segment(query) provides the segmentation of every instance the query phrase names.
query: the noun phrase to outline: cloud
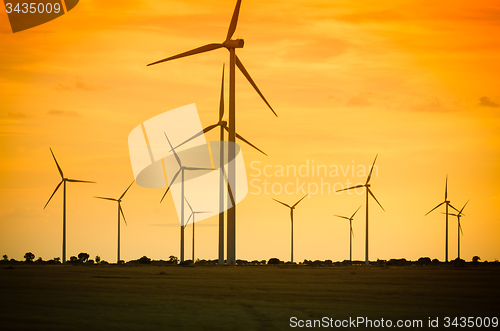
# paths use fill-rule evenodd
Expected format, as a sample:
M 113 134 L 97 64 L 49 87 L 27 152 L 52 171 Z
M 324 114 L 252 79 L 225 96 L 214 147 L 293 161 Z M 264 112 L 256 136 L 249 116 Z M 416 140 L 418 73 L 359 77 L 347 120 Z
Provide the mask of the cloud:
M 98 84 L 85 81 L 82 77 L 77 76 L 75 80 L 72 82 L 58 82 L 54 88 L 55 90 L 60 91 L 71 91 L 76 90 L 89 91 L 93 91 L 106 90 L 111 88 L 102 84 Z
M 66 110 L 59 110 L 53 109 L 49 111 L 48 110 L 47 114 L 52 116 L 63 117 L 83 117 L 80 113 L 76 111 Z
M 28 118 L 29 117 L 26 113 L 22 112 L 16 112 L 10 111 L 7 113 L 7 117 L 11 118 L 20 119 Z
M 500 103 L 498 103 L 494 101 L 490 98 L 486 96 L 479 98 L 480 102 L 479 105 L 485 107 L 491 107 L 496 108 L 500 107 Z

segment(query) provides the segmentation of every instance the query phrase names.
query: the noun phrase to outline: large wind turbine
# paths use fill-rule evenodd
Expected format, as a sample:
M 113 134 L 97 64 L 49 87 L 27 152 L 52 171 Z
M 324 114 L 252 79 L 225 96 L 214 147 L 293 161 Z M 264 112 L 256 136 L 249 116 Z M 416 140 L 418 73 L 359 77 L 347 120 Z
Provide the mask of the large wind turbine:
M 54 159 L 62 179 L 55 189 L 53 193 L 49 199 L 44 207 L 45 208 L 48 204 L 61 185 L 63 183 L 63 238 L 62 259 L 62 263 L 66 263 L 66 182 L 92 183 L 96 182 L 79 180 L 65 178 L 63 172 L 56 159 L 54 154 L 50 148 L 51 153 Z
M 460 241 L 461 233 L 463 236 L 463 233 L 460 221 L 461 217 L 466 215 L 462 213 L 465 207 L 468 203 L 471 200 L 468 200 L 458 213 L 459 214 L 454 214 L 450 213 L 449 215 L 454 216 L 456 216 L 458 220 L 458 259 L 460 259 Z
M 125 216 L 121 207 L 121 200 L 135 181 L 134 180 L 118 199 L 104 197 L 100 197 L 94 196 L 94 198 L 102 199 L 107 200 L 114 201 L 118 202 L 118 231 L 117 258 L 117 263 L 120 263 L 120 228 L 121 224 L 120 219 L 120 213 L 123 217 L 123 219 L 126 225 L 128 225 L 126 221 Z
M 295 208 L 308 194 L 307 193 L 304 197 L 299 200 L 293 205 L 291 206 L 287 204 L 273 198 L 273 200 L 289 208 L 290 208 L 291 224 L 291 260 L 292 264 L 294 262 L 293 257 L 293 237 L 293 212 Z
M 224 192 L 224 168 L 223 168 L 225 160 L 224 153 L 224 146 L 225 135 L 224 130 L 229 132 L 229 129 L 227 125 L 227 121 L 223 121 L 224 113 L 224 67 L 223 65 L 222 77 L 220 101 L 219 112 L 219 118 L 218 122 L 207 127 L 198 133 L 174 148 L 177 148 L 203 134 L 208 132 L 217 127 L 220 127 L 220 173 L 219 196 L 219 264 L 224 264 Z M 263 154 L 267 156 L 267 154 L 261 150 L 237 133 L 236 132 L 236 137 L 255 149 Z
M 192 258 L 193 264 L 195 261 L 195 221 L 196 223 L 195 216 L 196 214 L 209 213 L 208 211 L 194 211 L 192 207 L 187 199 L 185 199 L 186 203 L 187 203 L 189 208 L 191 212 L 191 214 L 186 223 L 186 227 L 189 223 L 190 218 L 191 219 L 192 216 L 193 220 L 193 229 L 192 248 Z
M 244 45 L 244 39 L 231 39 L 236 29 L 241 4 L 241 0 L 238 0 L 234 11 L 225 41 L 221 43 L 214 43 L 205 45 L 186 52 L 182 53 L 151 63 L 148 66 L 180 58 L 188 56 L 203 53 L 225 47 L 230 53 L 230 85 L 229 108 L 229 141 L 234 143 L 236 139 L 235 93 L 235 68 L 237 67 L 247 79 L 259 95 L 275 115 L 278 116 L 274 111 L 261 92 L 245 68 L 240 60 L 236 55 L 236 48 L 242 48 Z M 227 238 L 227 264 L 235 264 L 236 260 L 235 241 L 236 211 L 236 207 L 234 204 L 228 211 Z M 236 175 L 235 164 L 234 162 L 229 165 L 228 177 L 231 186 L 235 188 Z M 228 153 L 229 160 L 233 160 L 236 154 L 236 146 L 232 143 Z
M 441 203 L 439 204 L 426 214 L 424 215 L 426 216 L 433 211 L 439 207 L 444 204 L 446 204 L 446 229 L 445 248 L 445 261 L 448 262 L 448 225 L 449 207 L 451 207 L 457 211 L 459 211 L 454 207 L 452 206 L 448 200 L 447 185 L 447 177 L 446 175 L 445 190 L 445 200 Z
M 350 240 L 350 261 L 352 261 L 352 240 L 354 236 L 354 235 L 352 227 L 352 221 L 355 215 L 361 207 L 361 205 L 352 215 L 351 217 L 347 217 L 338 215 L 334 215 L 334 216 L 342 218 L 349 220 L 350 224 L 350 236 L 349 234 Z
M 165 132 L 165 135 L 168 142 L 173 152 L 180 169 L 176 172 L 169 185 L 160 202 L 161 203 L 170 189 L 171 186 L 175 181 L 180 173 L 181 175 L 181 229 L 180 252 L 180 258 L 182 263 L 184 260 L 184 231 L 185 227 L 184 220 L 184 198 L 185 200 L 184 192 L 185 170 L 191 171 L 202 170 L 208 170 L 212 171 L 212 168 L 207 168 L 191 167 L 183 166 L 181 160 L 178 155 L 167 136 Z
M 369 259 L 368 240 L 369 236 L 368 235 L 369 231 L 368 222 L 369 215 L 368 210 L 369 195 L 371 195 L 381 208 L 385 211 L 385 210 L 376 198 L 370 189 L 371 184 L 370 186 L 369 182 L 371 178 L 373 170 L 378 154 L 377 154 L 375 158 L 372 166 L 370 170 L 369 175 L 367 179 L 365 184 L 358 185 L 337 191 L 338 192 L 352 189 L 361 188 L 363 187 L 366 188 L 366 231 L 365 254 L 365 264 L 369 266 Z

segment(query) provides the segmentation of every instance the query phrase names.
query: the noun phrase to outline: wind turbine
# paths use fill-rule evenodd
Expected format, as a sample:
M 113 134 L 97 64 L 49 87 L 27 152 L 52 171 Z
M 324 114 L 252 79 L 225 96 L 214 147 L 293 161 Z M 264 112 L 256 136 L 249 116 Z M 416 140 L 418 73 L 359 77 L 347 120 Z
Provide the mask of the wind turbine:
M 439 204 L 426 214 L 424 215 L 426 216 L 433 211 L 439 207 L 444 204 L 446 204 L 446 230 L 445 249 L 445 261 L 448 262 L 448 225 L 449 207 L 451 207 L 457 211 L 459 211 L 454 207 L 452 206 L 448 200 L 447 185 L 447 177 L 446 175 L 445 190 L 445 199 L 443 202 Z
M 181 175 L 181 229 L 180 258 L 182 263 L 184 260 L 184 231 L 185 227 L 184 220 L 184 192 L 185 170 L 191 171 L 202 170 L 214 170 L 210 168 L 188 167 L 183 165 L 177 153 L 173 147 L 165 132 L 165 136 L 173 152 L 180 169 L 176 172 L 160 202 L 161 203 L 170 189 L 171 186 L 175 181 L 180 173 Z
M 368 222 L 369 217 L 368 209 L 369 195 L 371 195 L 381 208 L 385 211 L 385 210 L 376 198 L 370 189 L 371 184 L 370 186 L 369 182 L 371 178 L 372 173 L 378 154 L 377 154 L 375 158 L 372 166 L 370 170 L 369 175 L 367 179 L 365 184 L 358 185 L 337 191 L 338 192 L 353 189 L 360 188 L 362 187 L 366 188 L 366 231 L 365 254 L 365 265 L 369 265 L 369 259 L 368 240 L 369 236 L 368 235 L 369 231 Z
M 349 220 L 350 224 L 350 261 L 352 261 L 352 240 L 354 236 L 354 235 L 352 227 L 352 221 L 355 215 L 361 207 L 361 205 L 352 215 L 351 217 L 347 217 L 338 215 L 334 215 L 334 216 L 342 218 Z
M 219 117 L 218 122 L 207 127 L 187 140 L 175 147 L 177 148 L 203 134 L 208 132 L 217 127 L 220 127 L 220 174 L 219 197 L 219 263 L 220 265 L 224 264 L 224 192 L 224 171 L 223 166 L 225 161 L 224 154 L 224 145 L 225 135 L 224 130 L 230 132 L 226 121 L 223 120 L 224 114 L 224 67 L 223 65 L 219 112 Z M 236 132 L 236 137 L 255 149 L 263 154 L 267 156 L 267 154 L 261 150 L 237 133 Z
M 461 228 L 460 220 L 462 216 L 466 216 L 462 213 L 465 207 L 468 203 L 471 200 L 468 200 L 458 213 L 459 214 L 454 214 L 450 213 L 449 215 L 454 216 L 456 216 L 458 220 L 458 259 L 460 259 L 460 241 L 461 233 L 463 236 L 462 226 Z
M 292 264 L 294 262 L 293 257 L 293 212 L 295 208 L 308 194 L 307 194 L 299 200 L 293 205 L 291 206 L 273 198 L 273 200 L 289 208 L 290 208 L 291 224 L 291 260 Z
M 96 183 L 94 182 L 65 178 L 62 170 L 57 161 L 53 152 L 50 147 L 51 153 L 54 159 L 62 179 L 60 183 L 57 186 L 44 207 L 44 210 L 61 185 L 63 183 L 63 237 L 62 262 L 65 263 L 66 261 L 66 182 L 91 183 Z
M 128 225 L 126 221 L 125 216 L 121 207 L 121 200 L 135 181 L 134 180 L 118 199 L 104 197 L 100 197 L 94 196 L 94 198 L 102 199 L 107 200 L 114 201 L 118 202 L 118 235 L 117 256 L 117 263 L 120 263 L 120 224 L 121 226 L 120 217 L 120 212 L 123 217 L 123 219 L 126 225 Z
M 189 208 L 191 212 L 191 214 L 186 223 L 186 227 L 189 223 L 189 221 L 193 216 L 193 229 L 192 248 L 192 258 L 193 264 L 195 261 L 195 221 L 195 214 L 210 213 L 206 211 L 194 211 L 193 209 L 186 198 L 185 199 L 186 203 L 187 203 Z
M 235 103 L 235 76 L 236 66 L 240 70 L 266 104 L 277 117 L 277 115 L 265 98 L 245 68 L 240 60 L 236 55 L 236 48 L 243 48 L 244 44 L 244 39 L 231 39 L 236 29 L 241 4 L 241 0 L 238 0 L 234 11 L 225 41 L 221 43 L 214 43 L 205 45 L 186 52 L 182 53 L 148 64 L 149 66 L 176 59 L 214 50 L 225 47 L 230 53 L 230 85 L 229 108 L 229 141 L 234 143 L 236 139 L 236 126 Z M 236 211 L 236 207 L 234 204 L 228 211 L 227 240 L 227 260 L 228 264 L 235 264 L 236 260 L 235 241 Z M 235 163 L 230 163 L 228 174 L 229 182 L 232 187 L 235 187 L 236 176 Z M 233 160 L 236 154 L 236 146 L 232 143 L 228 155 L 230 160 Z

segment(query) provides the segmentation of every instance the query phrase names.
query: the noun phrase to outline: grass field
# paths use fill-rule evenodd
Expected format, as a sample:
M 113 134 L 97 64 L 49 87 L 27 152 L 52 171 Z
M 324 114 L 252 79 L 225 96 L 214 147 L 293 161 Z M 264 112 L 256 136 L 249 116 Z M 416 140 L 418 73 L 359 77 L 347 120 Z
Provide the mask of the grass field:
M 18 265 L 12 269 L 0 268 L 0 329 L 5 330 L 201 330 L 277 330 L 290 328 L 290 318 L 294 316 L 300 319 L 319 319 L 325 316 L 337 319 L 362 317 L 392 319 L 422 319 L 426 325 L 429 317 L 494 316 L 500 317 L 500 268 L 467 267 L 463 268 L 442 267 L 396 267 L 354 266 L 344 267 L 268 266 L 237 266 L 229 267 L 207 266 L 186 267 L 172 266 L 106 266 L 102 265 L 80 266 L 65 265 L 41 266 Z

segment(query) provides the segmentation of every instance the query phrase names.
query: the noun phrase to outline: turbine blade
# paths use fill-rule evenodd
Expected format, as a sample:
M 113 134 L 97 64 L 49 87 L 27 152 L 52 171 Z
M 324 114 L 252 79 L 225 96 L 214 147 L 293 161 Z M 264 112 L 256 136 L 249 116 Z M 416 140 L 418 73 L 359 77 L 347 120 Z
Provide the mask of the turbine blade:
M 44 210 L 45 208 L 51 200 L 52 198 L 59 188 L 64 181 L 63 179 L 57 186 L 53 193 L 52 194 L 44 207 Z
M 308 196 L 308 194 L 307 194 L 303 197 L 292 206 L 293 207 L 297 206 L 304 198 Z
M 448 215 L 455 216 L 459 216 L 456 214 L 448 213 Z M 445 212 L 441 212 L 441 214 L 447 214 Z
M 368 184 L 371 178 L 374 165 L 375 165 L 376 160 L 378 156 L 378 153 L 375 158 L 369 173 L 369 175 L 365 184 L 365 185 Z
M 72 179 L 68 179 L 65 181 L 72 182 L 87 183 L 95 183 L 97 182 L 90 181 L 78 180 Z
M 449 206 L 456 211 L 459 212 L 459 210 L 453 206 L 452 207 L 451 203 L 449 203 Z
M 52 148 L 49 148 L 54 159 L 57 166 L 59 172 L 62 178 L 64 178 L 64 176 L 62 170 L 59 165 L 52 150 L 50 149 Z
M 354 238 L 354 233 L 352 228 L 352 224 L 350 228 L 352 237 Z
M 268 156 L 267 154 L 254 145 L 237 133 L 236 132 L 236 137 L 244 142 L 255 149 L 260 152 L 266 156 Z M 225 130 L 229 132 L 229 129 L 226 127 L 223 128 L 227 129 Z
M 236 29 L 238 19 L 240 10 L 241 0 L 238 0 L 235 8 L 233 14 L 229 28 L 227 36 L 226 41 L 230 40 L 234 33 Z
M 349 220 L 349 218 L 344 216 L 336 215 L 334 215 L 334 216 L 345 219 Z
M 121 206 L 121 203 L 119 207 L 120 209 L 120 211 L 123 217 L 123 219 L 126 225 L 128 226 L 127 222 L 126 221 L 125 214 L 124 216 L 123 210 Z
M 384 211 L 385 211 L 385 210 L 380 203 L 376 198 L 370 189 L 368 187 L 368 191 L 369 193 L 375 200 Z
M 364 185 L 358 185 L 356 186 L 355 186 L 339 190 L 335 191 L 338 192 L 339 192 L 347 190 L 354 189 L 366 186 Z
M 102 197 L 94 196 L 94 198 L 102 199 L 106 200 L 115 201 L 119 201 L 116 199 L 112 198 Z
M 191 211 L 192 214 L 194 212 L 193 209 L 189 203 L 186 197 L 184 197 L 185 200 L 188 205 L 188 206 Z
M 273 198 L 272 199 L 277 202 L 290 208 L 293 208 L 287 204 L 284 203 L 280 201 Z
M 217 124 L 211 125 L 207 127 L 193 136 L 188 139 L 175 147 L 170 151 L 172 151 L 183 145 L 201 135 L 210 131 L 221 124 L 218 123 Z
M 458 223 L 459 229 L 460 231 L 463 236 L 463 232 L 460 222 Z
M 184 169 L 192 171 L 202 170 L 211 171 L 215 169 L 210 168 L 206 168 L 190 167 L 184 167 Z
M 445 189 L 445 202 L 447 199 L 447 183 L 448 175 L 446 176 Z
M 446 202 L 443 202 L 441 203 L 435 207 L 426 214 L 424 216 L 428 215 L 430 213 L 445 203 Z
M 169 190 L 171 185 L 173 184 L 175 180 L 178 176 L 181 171 L 180 169 L 175 175 L 172 180 L 163 196 L 161 200 L 160 199 L 160 203 L 162 202 Z
M 185 227 L 188 225 L 191 218 L 192 216 L 193 218 L 193 214 L 192 212 L 188 219 L 185 225 L 182 226 Z
M 223 165 L 221 167 L 226 184 L 229 195 L 232 205 L 233 206 L 235 206 L 235 202 L 233 193 L 232 192 L 231 186 L 230 186 L 228 178 L 226 172 Z
M 462 212 L 470 200 L 471 199 L 469 199 L 462 208 L 459 213 L 460 214 L 462 214 Z
M 355 215 L 359 210 L 362 206 L 362 205 L 359 207 L 358 208 L 351 217 L 352 220 Z
M 256 91 L 264 101 L 268 107 L 269 107 L 276 117 L 278 117 L 278 115 L 276 113 L 265 98 L 251 77 L 245 68 L 242 63 L 236 55 L 236 64 L 240 70 L 254 88 Z
M 198 54 L 209 51 L 224 47 L 224 45 L 219 43 L 211 43 L 213 44 L 208 44 L 194 49 L 189 51 L 178 54 L 158 61 L 149 64 L 146 66 L 150 66 L 164 62 L 180 58 L 193 55 Z
M 180 167 L 182 167 L 182 164 L 180 159 L 172 145 L 169 139 L 168 138 L 167 134 L 164 131 L 165 137 L 166 137 L 169 144 L 173 153 L 174 153 L 174 155 Z
M 221 89 L 220 101 L 219 112 L 219 122 L 221 122 L 223 118 L 224 114 L 224 74 L 225 64 L 223 64 L 222 78 Z
M 120 197 L 119 200 L 121 200 L 133 184 L 135 181 L 136 180 L 134 180 L 125 191 Z

